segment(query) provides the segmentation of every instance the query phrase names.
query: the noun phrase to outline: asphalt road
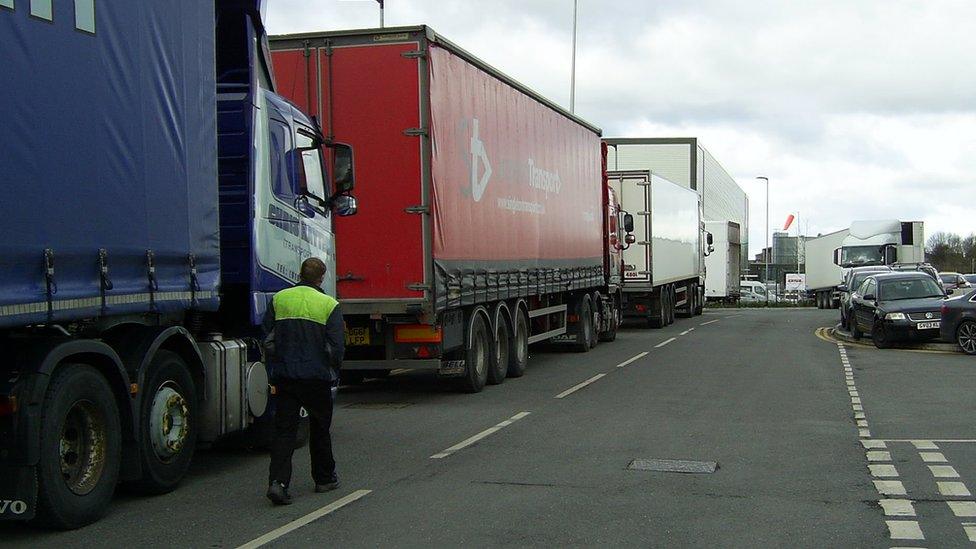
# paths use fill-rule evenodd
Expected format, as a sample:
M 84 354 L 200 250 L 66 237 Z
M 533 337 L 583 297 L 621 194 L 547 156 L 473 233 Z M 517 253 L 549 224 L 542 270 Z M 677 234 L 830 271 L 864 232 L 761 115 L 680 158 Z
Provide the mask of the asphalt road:
M 582 355 L 555 349 L 534 349 L 527 375 L 473 395 L 457 393 L 430 376 L 408 373 L 341 392 L 333 434 L 342 486 L 329 494 L 313 494 L 305 449 L 295 455 L 294 506 L 273 508 L 264 497 L 267 456 L 253 451 L 213 450 L 200 453 L 189 477 L 176 492 L 155 498 L 118 494 L 108 518 L 74 532 L 47 532 L 19 524 L 0 524 L 0 544 L 25 547 L 138 546 L 235 547 L 262 538 L 279 547 L 606 546 L 783 546 L 828 547 L 952 546 L 968 544 L 967 522 L 976 530 L 975 497 L 960 494 L 976 488 L 976 408 L 971 401 L 976 385 L 973 357 L 843 345 L 819 339 L 813 332 L 834 322 L 836 313 L 825 310 L 715 310 L 661 330 L 626 329 L 616 341 Z M 691 474 L 627 469 L 634 459 L 673 459 L 717 462 L 715 473 Z

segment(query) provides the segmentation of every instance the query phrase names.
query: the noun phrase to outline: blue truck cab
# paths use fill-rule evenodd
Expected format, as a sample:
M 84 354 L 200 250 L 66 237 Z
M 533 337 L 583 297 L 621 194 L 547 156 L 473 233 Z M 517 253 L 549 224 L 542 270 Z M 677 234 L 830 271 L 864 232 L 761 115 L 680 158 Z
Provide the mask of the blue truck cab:
M 263 362 L 259 324 L 271 295 L 297 281 L 298 266 L 308 256 L 320 257 L 335 277 L 333 216 L 354 214 L 352 149 L 324 141 L 316 121 L 276 94 L 263 22 L 264 0 L 193 0 L 104 2 L 91 0 L 0 0 L 0 61 L 6 81 L 0 88 L 0 137 L 6 148 L 0 171 L 0 359 L 0 519 L 31 520 L 57 528 L 76 528 L 99 519 L 106 511 L 119 481 L 151 494 L 173 490 L 186 473 L 196 448 L 233 432 L 249 433 L 268 408 L 268 373 Z M 324 288 L 334 292 L 334 277 Z

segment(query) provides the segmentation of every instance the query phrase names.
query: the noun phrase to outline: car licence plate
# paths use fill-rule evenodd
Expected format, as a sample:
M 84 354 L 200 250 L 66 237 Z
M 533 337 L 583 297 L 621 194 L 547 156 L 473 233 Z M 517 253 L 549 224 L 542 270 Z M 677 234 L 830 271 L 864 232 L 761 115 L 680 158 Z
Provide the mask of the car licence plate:
M 349 346 L 365 346 L 370 345 L 370 335 L 368 327 L 349 327 L 345 333 L 345 343 Z
M 934 322 L 922 322 L 918 323 L 916 327 L 920 330 L 931 329 L 940 329 L 940 321 L 936 321 Z

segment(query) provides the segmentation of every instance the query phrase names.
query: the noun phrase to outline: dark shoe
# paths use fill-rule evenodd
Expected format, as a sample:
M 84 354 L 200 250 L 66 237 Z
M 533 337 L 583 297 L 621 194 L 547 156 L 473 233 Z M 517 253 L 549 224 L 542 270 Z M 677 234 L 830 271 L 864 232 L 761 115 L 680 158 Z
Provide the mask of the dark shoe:
M 273 480 L 270 484 L 266 495 L 271 502 L 276 505 L 289 505 L 292 503 L 292 499 L 286 487 L 281 483 Z
M 337 475 L 333 475 L 331 479 L 327 482 L 323 484 L 316 483 L 315 488 L 315 493 L 321 493 L 331 491 L 337 489 L 340 485 Z

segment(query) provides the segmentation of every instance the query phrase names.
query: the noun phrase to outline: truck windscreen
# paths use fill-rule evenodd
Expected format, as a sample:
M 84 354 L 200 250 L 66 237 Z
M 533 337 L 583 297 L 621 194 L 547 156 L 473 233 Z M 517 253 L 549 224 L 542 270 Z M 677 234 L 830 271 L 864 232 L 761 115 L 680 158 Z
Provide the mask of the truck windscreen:
M 883 264 L 884 260 L 880 246 L 854 246 L 852 247 L 846 247 L 842 248 L 841 261 L 843 265 L 866 265 Z

